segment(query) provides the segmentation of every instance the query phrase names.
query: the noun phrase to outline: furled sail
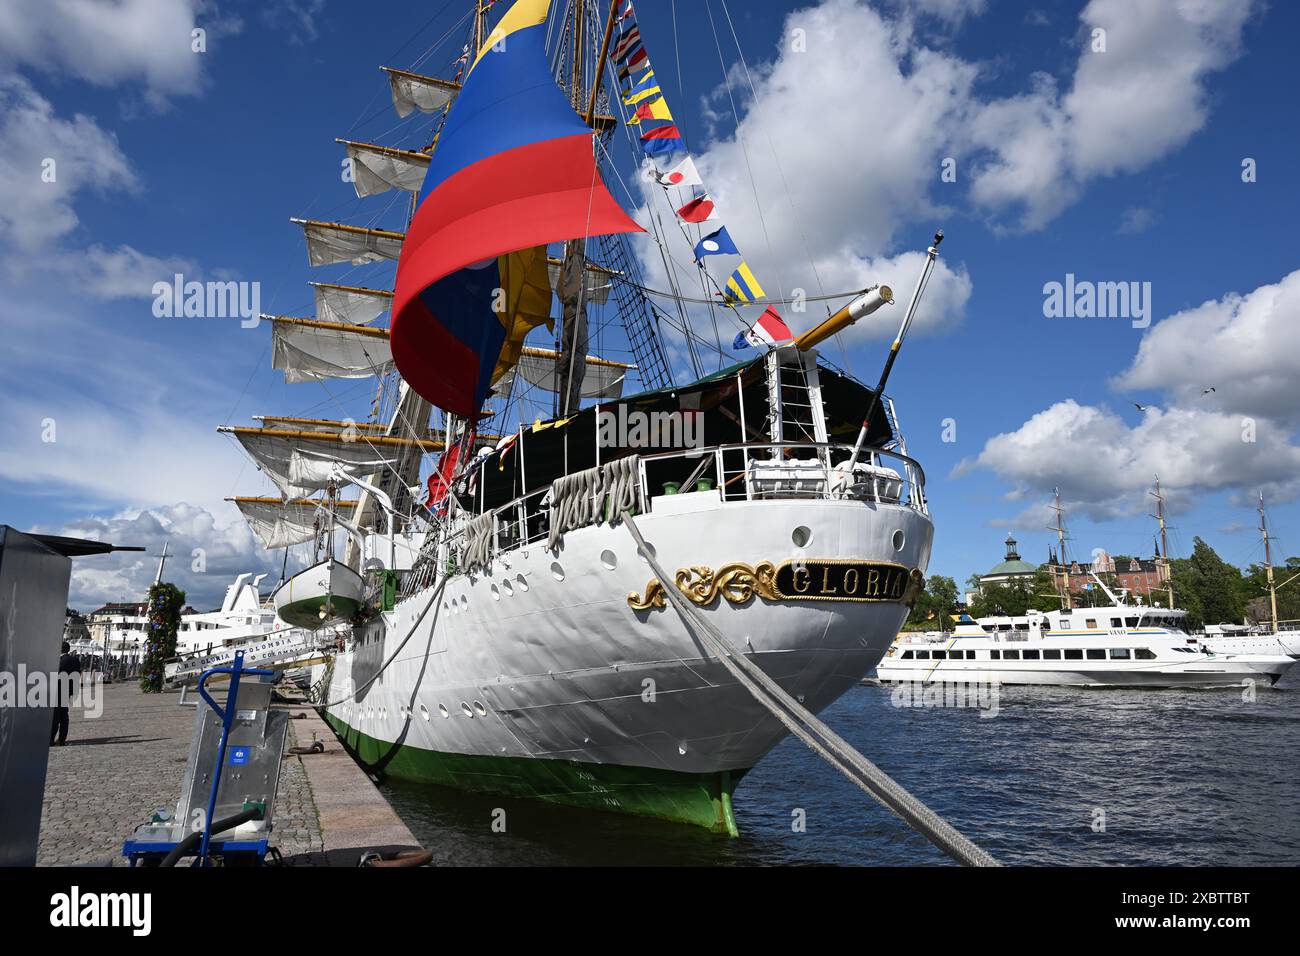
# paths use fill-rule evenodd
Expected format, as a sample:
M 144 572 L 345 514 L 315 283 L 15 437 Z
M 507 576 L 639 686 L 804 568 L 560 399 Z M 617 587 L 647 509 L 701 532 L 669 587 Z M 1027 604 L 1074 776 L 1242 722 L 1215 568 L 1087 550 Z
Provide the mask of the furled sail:
M 361 265 L 386 259 L 397 260 L 401 252 L 403 233 L 353 226 L 340 223 L 293 219 L 292 222 L 303 226 L 310 264 L 316 266 L 346 262 Z
M 325 283 L 312 283 L 315 289 L 316 316 L 319 320 L 344 324 L 368 324 L 390 308 L 393 295 L 392 291 Z
M 327 433 L 223 426 L 217 430 L 233 435 L 286 497 L 306 497 L 329 486 L 336 464 L 347 476 L 360 477 L 390 465 L 395 457 L 403 451 L 418 445 L 422 451 L 441 451 L 442 442 L 340 433 Z
M 460 88 L 457 83 L 393 68 L 381 67 L 389 76 L 394 108 L 400 117 L 405 118 L 417 109 L 425 113 L 431 113 L 443 108 L 454 99 Z
M 525 262 L 518 256 L 553 243 L 591 235 L 641 231 L 610 195 L 595 166 L 593 132 L 572 110 L 550 74 L 545 48 L 548 0 L 516 0 L 481 46 L 443 127 L 398 266 L 392 321 L 393 360 L 406 382 L 432 403 L 463 417 L 476 416 L 492 385 L 508 369 L 507 345 L 522 342 L 517 322 L 530 323 L 535 315 L 493 311 L 494 290 L 509 287 L 506 279 L 526 271 L 524 286 L 550 285 L 544 253 Z M 531 296 L 523 295 L 519 302 L 527 309 Z
M 608 301 L 614 272 L 592 263 L 586 263 L 584 300 L 589 304 L 602 305 Z M 557 258 L 550 258 L 547 263 L 551 287 L 558 290 L 563 262 Z
M 228 499 L 236 504 L 255 535 L 267 549 L 277 549 L 313 540 L 317 532 L 317 516 L 325 502 L 312 499 L 297 499 L 283 500 L 278 498 L 256 497 L 237 497 Z M 338 501 L 335 506 L 341 511 L 355 506 L 356 501 Z
M 286 383 L 293 384 L 343 378 L 362 378 L 386 375 L 392 369 L 391 354 L 387 330 L 276 316 L 273 320 L 273 367 L 284 371 Z
M 351 167 L 354 188 L 358 197 L 362 198 L 395 188 L 413 192 L 419 191 L 429 167 L 430 154 L 340 139 L 336 142 L 344 144 Z
M 614 399 L 621 397 L 627 373 L 637 368 L 633 365 L 607 360 L 588 355 L 585 362 L 585 374 L 582 380 L 582 398 Z M 523 349 L 512 376 L 505 376 L 496 384 L 494 391 L 501 392 L 511 383 L 512 377 L 517 377 L 538 388 L 549 391 L 555 391 L 557 387 L 557 353 L 552 350 L 527 347 Z

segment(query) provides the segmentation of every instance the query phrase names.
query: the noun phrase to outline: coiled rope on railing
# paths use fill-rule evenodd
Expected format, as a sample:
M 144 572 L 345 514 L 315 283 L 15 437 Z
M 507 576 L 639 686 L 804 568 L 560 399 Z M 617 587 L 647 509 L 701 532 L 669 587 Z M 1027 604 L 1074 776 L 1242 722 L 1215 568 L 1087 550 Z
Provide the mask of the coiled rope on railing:
M 953 859 L 968 866 L 1000 866 L 997 861 L 872 763 L 787 693 L 751 660 L 735 649 L 716 627 L 698 612 L 675 585 L 644 540 L 630 512 L 624 512 L 624 520 L 642 555 L 664 587 L 663 592 L 687 625 L 714 654 L 735 679 L 794 734 L 820 756 Z
M 489 512 L 469 522 L 464 529 L 465 539 L 461 556 L 462 567 L 467 571 L 480 567 L 486 567 L 491 560 L 496 517 L 495 513 Z
M 607 515 L 610 525 L 617 523 L 619 515 L 637 505 L 639 489 L 639 456 L 630 455 L 596 467 L 562 477 L 553 482 L 550 494 L 548 548 L 555 550 L 566 531 L 601 522 Z

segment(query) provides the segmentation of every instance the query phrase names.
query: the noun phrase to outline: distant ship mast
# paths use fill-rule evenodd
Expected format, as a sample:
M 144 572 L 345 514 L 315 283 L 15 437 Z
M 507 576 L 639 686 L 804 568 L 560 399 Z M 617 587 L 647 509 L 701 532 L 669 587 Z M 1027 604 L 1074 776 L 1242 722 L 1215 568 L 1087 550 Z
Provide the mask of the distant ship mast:
M 1157 559 L 1158 576 L 1162 576 L 1167 588 L 1168 598 L 1168 606 L 1171 610 L 1174 606 L 1174 597 L 1172 581 L 1172 574 L 1168 557 L 1167 530 L 1164 514 L 1164 498 L 1160 490 L 1160 480 L 1156 475 L 1154 491 L 1149 493 L 1157 500 L 1157 515 L 1150 516 L 1157 519 L 1160 531 L 1161 545 L 1161 554 Z

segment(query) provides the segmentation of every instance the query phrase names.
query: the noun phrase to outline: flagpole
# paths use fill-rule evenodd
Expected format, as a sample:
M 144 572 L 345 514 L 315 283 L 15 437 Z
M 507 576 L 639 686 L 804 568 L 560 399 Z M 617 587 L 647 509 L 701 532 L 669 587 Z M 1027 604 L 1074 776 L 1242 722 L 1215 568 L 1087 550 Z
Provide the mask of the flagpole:
M 883 392 L 902 343 L 913 319 L 921 296 L 928 281 L 938 254 L 938 249 L 944 237 L 942 230 L 935 232 L 933 244 L 927 251 L 927 260 L 898 333 L 892 344 L 877 387 L 871 398 L 851 456 L 846 464 L 850 474 L 860 455 L 869 431 L 871 418 Z

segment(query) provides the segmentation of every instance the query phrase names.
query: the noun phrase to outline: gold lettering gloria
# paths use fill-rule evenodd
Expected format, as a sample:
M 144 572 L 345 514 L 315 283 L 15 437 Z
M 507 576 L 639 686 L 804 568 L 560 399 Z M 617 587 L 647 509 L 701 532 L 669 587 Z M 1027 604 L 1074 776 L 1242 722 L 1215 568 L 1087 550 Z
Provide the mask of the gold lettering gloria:
M 675 585 L 690 601 L 701 606 L 711 605 L 720 595 L 731 604 L 746 604 L 756 595 L 770 601 L 801 601 L 808 600 L 880 603 L 899 603 L 911 607 L 924 589 L 924 577 L 919 569 L 910 569 L 896 564 L 845 559 L 791 559 L 775 565 L 767 560 L 754 565 L 739 562 L 728 563 L 716 571 L 706 566 L 694 566 L 678 570 L 674 576 Z M 629 606 L 636 610 L 665 607 L 666 595 L 658 578 L 648 581 L 644 596 L 632 591 L 627 598 Z
M 707 566 L 694 566 L 678 570 L 674 575 L 676 587 L 692 602 L 701 606 L 712 604 L 720 594 L 730 604 L 746 604 L 757 594 L 770 600 L 782 600 L 773 583 L 776 568 L 772 562 L 764 561 L 752 566 L 741 562 L 728 563 L 715 571 Z M 655 577 L 647 584 L 644 596 L 632 591 L 627 596 L 628 605 L 635 610 L 664 607 L 666 600 L 663 584 Z

